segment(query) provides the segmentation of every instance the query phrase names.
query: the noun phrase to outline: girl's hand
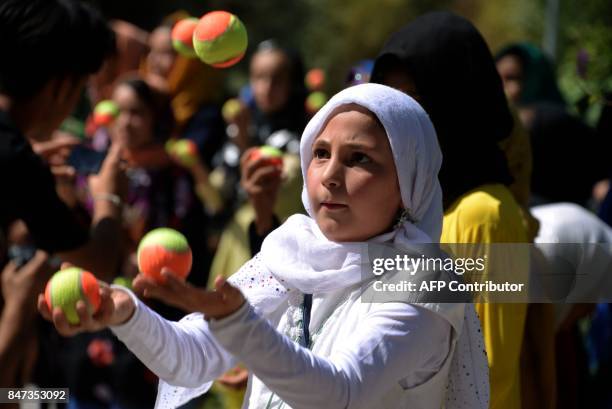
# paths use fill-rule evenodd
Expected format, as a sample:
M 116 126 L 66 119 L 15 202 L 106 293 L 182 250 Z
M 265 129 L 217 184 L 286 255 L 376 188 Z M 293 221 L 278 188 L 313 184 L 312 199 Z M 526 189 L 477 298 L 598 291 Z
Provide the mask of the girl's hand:
M 134 289 L 145 297 L 154 298 L 189 313 L 194 312 L 201 312 L 208 318 L 221 319 L 238 310 L 244 304 L 245 299 L 240 290 L 230 284 L 222 277 L 218 277 L 215 281 L 215 290 L 211 291 L 195 287 L 189 283 L 177 278 L 170 270 L 164 269 L 162 275 L 165 279 L 165 283 L 158 283 L 140 274 L 133 282 Z
M 107 284 L 100 282 L 100 295 L 101 301 L 99 309 L 95 314 L 89 315 L 85 302 L 81 300 L 77 302 L 76 308 L 80 322 L 76 325 L 70 324 L 60 307 L 56 307 L 50 311 L 45 300 L 44 294 L 39 294 L 38 299 L 38 310 L 45 319 L 53 323 L 59 333 L 63 336 L 73 336 L 83 332 L 95 332 L 103 329 L 111 325 L 118 325 L 127 321 L 133 314 L 135 309 L 135 305 L 129 294 L 122 290 L 114 288 L 110 288 Z

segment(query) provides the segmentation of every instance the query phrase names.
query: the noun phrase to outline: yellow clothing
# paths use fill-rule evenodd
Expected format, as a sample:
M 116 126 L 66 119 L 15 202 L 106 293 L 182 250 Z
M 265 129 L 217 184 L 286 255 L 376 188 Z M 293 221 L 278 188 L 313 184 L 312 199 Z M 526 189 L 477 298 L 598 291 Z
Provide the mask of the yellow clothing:
M 225 386 L 218 382 L 215 382 L 207 394 L 208 398 L 200 409 L 241 409 L 246 389 L 235 389 Z
M 223 231 L 214 257 L 212 263 L 208 283 L 208 288 L 214 288 L 214 281 L 217 276 L 229 277 L 252 258 L 248 238 L 248 226 L 254 220 L 255 214 L 252 206 L 246 204 L 238 210 Z
M 497 254 L 491 254 L 491 243 L 525 243 L 529 241 L 521 210 L 508 188 L 499 184 L 482 185 L 460 197 L 445 211 L 441 243 L 482 243 L 476 247 L 457 246 L 453 252 L 456 257 L 482 257 L 487 256 L 485 276 L 501 272 L 511 272 L 520 276 L 513 276 L 511 281 L 527 283 L 529 267 L 528 253 L 513 247 Z M 521 409 L 520 368 L 520 358 L 524 332 L 527 305 L 516 303 L 477 303 L 475 307 L 481 321 L 490 369 L 491 409 Z

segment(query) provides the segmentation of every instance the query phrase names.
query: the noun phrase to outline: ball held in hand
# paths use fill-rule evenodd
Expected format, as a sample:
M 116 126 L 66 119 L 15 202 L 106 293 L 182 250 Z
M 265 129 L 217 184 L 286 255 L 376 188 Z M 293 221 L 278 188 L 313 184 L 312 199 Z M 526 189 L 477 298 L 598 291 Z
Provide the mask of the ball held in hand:
M 197 145 L 192 140 L 186 139 L 180 139 L 178 140 L 169 140 L 165 145 L 167 153 L 173 158 L 181 165 L 188 168 L 193 166 L 197 163 L 199 154 Z
M 197 57 L 193 44 L 193 34 L 198 23 L 200 20 L 194 17 L 190 17 L 178 21 L 174 26 L 171 33 L 173 47 L 176 52 L 186 57 L 191 58 Z
M 137 260 L 139 269 L 142 274 L 162 284 L 165 280 L 161 274 L 162 268 L 167 268 L 180 278 L 185 279 L 189 273 L 192 265 L 192 253 L 186 238 L 182 234 L 175 230 L 168 228 L 157 228 L 146 234 L 140 242 L 137 252 Z
M 78 267 L 71 267 L 56 272 L 48 282 L 45 289 L 45 300 L 48 308 L 51 312 L 54 307 L 60 307 L 64 313 L 69 323 L 75 325 L 79 324 L 80 320 L 76 308 L 76 303 L 80 300 L 84 301 L 90 314 L 96 313 L 100 306 L 101 301 L 99 291 L 99 285 L 97 280 L 93 274 Z
M 93 121 L 95 125 L 100 126 L 108 126 L 118 117 L 120 112 L 119 108 L 115 102 L 111 100 L 103 100 L 96 105 L 94 109 L 93 116 Z
M 282 169 L 283 165 L 283 155 L 282 151 L 274 147 L 266 145 L 264 145 L 255 149 L 250 153 L 248 157 L 248 161 L 255 161 L 260 158 L 264 158 L 263 162 L 267 165 L 272 165 Z
M 208 13 L 201 17 L 195 29 L 193 36 L 193 43 L 196 54 L 203 62 L 218 68 L 225 68 L 233 65 L 240 61 L 244 55 L 248 44 L 248 38 L 246 29 L 242 22 L 234 15 L 225 11 L 214 11 Z

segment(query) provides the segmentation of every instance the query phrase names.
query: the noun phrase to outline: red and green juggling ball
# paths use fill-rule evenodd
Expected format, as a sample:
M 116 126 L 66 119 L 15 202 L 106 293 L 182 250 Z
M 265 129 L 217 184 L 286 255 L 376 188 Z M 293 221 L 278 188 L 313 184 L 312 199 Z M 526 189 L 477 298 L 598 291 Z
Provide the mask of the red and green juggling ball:
M 165 146 L 167 152 L 170 156 L 178 161 L 180 165 L 189 168 L 193 166 L 197 163 L 199 153 L 198 148 L 195 142 L 191 140 L 187 139 L 172 139 L 165 143 L 167 144 Z
M 192 253 L 186 238 L 179 232 L 173 229 L 167 228 L 158 228 L 151 231 L 144 236 L 139 244 L 137 252 L 137 260 L 139 269 L 142 274 L 162 284 L 165 280 L 161 274 L 162 268 L 167 268 L 180 278 L 185 279 L 188 275 L 191 269 L 192 263 Z
M 115 102 L 111 100 L 103 100 L 96 105 L 94 109 L 93 118 L 94 124 L 98 126 L 108 126 L 118 117 L 120 112 L 119 108 Z
M 199 21 L 200 20 L 194 17 L 190 17 L 181 20 L 176 23 L 173 28 L 171 34 L 173 47 L 179 54 L 189 58 L 196 58 L 197 56 L 193 44 L 193 35 L 196 27 Z
M 193 33 L 193 46 L 198 57 L 205 63 L 218 68 L 224 68 L 232 66 L 241 60 L 245 53 L 248 43 L 248 38 L 246 29 L 242 22 L 234 15 L 225 11 L 214 11 L 208 13 L 201 17 Z
M 262 145 L 264 146 L 259 147 L 251 152 L 248 157 L 248 161 L 254 161 L 263 158 L 263 162 L 267 165 L 275 166 L 282 169 L 283 165 L 283 155 L 282 151 L 274 147 L 266 145 Z
M 48 282 L 45 289 L 45 300 L 48 307 L 51 311 L 56 307 L 60 307 L 64 313 L 69 323 L 74 325 L 79 324 L 80 320 L 75 306 L 80 299 L 84 301 L 90 314 L 95 314 L 99 308 L 101 301 L 99 291 L 99 285 L 97 280 L 93 274 L 78 267 L 71 267 L 56 272 Z

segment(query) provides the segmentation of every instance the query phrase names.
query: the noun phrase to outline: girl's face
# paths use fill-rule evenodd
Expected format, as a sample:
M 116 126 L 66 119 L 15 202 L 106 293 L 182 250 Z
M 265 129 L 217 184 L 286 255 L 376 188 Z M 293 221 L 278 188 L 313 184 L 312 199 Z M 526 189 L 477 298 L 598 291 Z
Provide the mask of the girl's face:
M 341 107 L 333 114 L 321 133 L 315 140 L 312 147 L 313 158 L 307 170 L 307 187 L 310 204 L 318 226 L 327 238 L 335 242 L 364 241 L 390 229 L 401 206 L 401 196 L 393 157 L 386 133 L 382 127 L 369 111 L 362 107 L 353 104 Z
M 291 72 L 289 59 L 283 52 L 276 50 L 268 50 L 256 53 L 251 60 L 250 71 L 250 81 L 256 103 L 259 109 L 265 113 L 272 113 L 281 110 L 288 100 L 291 90 Z
M 143 147 L 149 144 L 153 141 L 154 129 L 154 122 L 152 110 L 138 96 L 133 88 L 125 84 L 121 84 L 115 90 L 113 94 L 113 101 L 119 106 L 120 114 L 113 124 L 112 133 L 113 140 L 120 140 L 124 141 L 128 149 L 135 149 Z
M 149 42 L 150 48 L 146 63 L 147 67 L 149 73 L 162 78 L 167 78 L 174 63 L 177 55 L 172 46 L 171 30 L 166 27 L 159 27 L 151 33 Z

